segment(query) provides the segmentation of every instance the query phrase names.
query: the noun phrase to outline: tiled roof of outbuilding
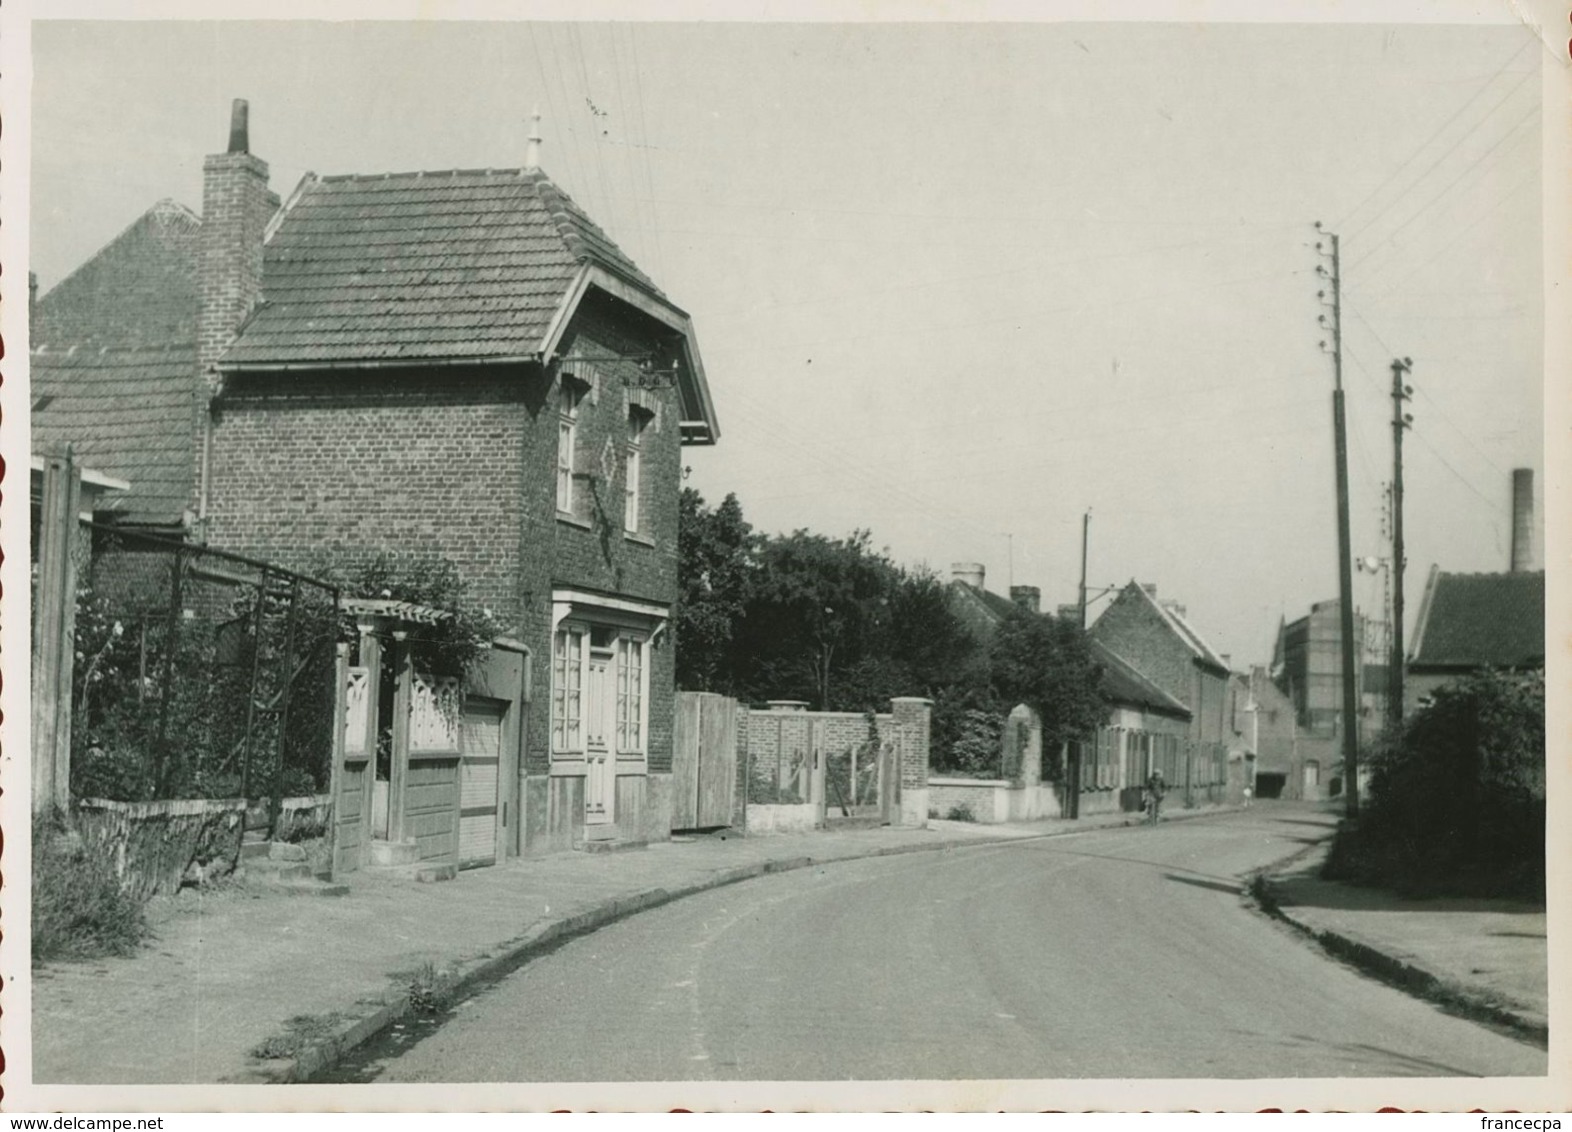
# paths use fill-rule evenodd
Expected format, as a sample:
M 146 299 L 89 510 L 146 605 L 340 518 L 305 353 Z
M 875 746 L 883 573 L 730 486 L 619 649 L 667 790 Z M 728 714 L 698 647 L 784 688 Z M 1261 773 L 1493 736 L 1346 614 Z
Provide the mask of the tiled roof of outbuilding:
M 31 416 L 33 449 L 40 453 L 57 451 L 70 444 L 78 460 L 131 483 L 130 491 L 115 497 L 109 506 L 143 522 L 176 522 L 189 504 L 194 475 L 192 401 L 196 359 L 195 345 L 190 342 L 171 346 L 45 348 L 33 352 L 31 359 L 32 402 L 39 407 Z
M 1521 668 L 1542 665 L 1545 653 L 1545 575 L 1542 571 L 1492 574 L 1436 574 L 1427 588 L 1410 667 L 1480 667 Z
M 220 363 L 225 367 L 523 357 L 536 353 L 581 264 L 593 263 L 660 297 L 654 283 L 564 194 L 537 169 L 525 169 L 305 178 L 276 224 L 264 252 L 264 300 Z

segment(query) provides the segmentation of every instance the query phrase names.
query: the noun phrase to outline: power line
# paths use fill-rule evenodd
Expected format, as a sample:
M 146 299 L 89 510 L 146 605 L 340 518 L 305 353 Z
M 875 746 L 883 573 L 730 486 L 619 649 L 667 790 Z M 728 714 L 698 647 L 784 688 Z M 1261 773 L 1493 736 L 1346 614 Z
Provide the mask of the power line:
M 1537 102 L 1505 133 L 1487 150 L 1472 161 L 1454 178 L 1417 210 L 1402 224 L 1386 236 L 1383 242 L 1350 264 L 1351 269 L 1367 261 L 1384 246 L 1391 246 L 1392 241 L 1462 180 L 1489 158 L 1520 129 L 1539 114 L 1540 109 Z
M 1401 288 L 1444 253 L 1453 252 L 1464 237 L 1477 228 L 1511 199 L 1529 185 L 1539 185 L 1541 181 L 1540 170 L 1532 168 L 1490 206 L 1482 212 L 1476 213 L 1472 220 L 1454 234 L 1449 242 L 1438 247 L 1391 285 L 1387 290 L 1396 290 Z M 1367 280 L 1373 275 L 1378 275 L 1389 268 L 1395 260 L 1389 260 L 1386 264 L 1378 265 L 1372 274 L 1367 272 Z M 1352 289 L 1362 291 L 1363 285 Z
M 1404 160 L 1393 174 L 1374 189 L 1334 226 L 1341 229 L 1367 204 L 1386 188 L 1394 183 L 1407 167 L 1415 160 L 1475 103 L 1524 51 L 1536 44 L 1537 40 L 1529 39 L 1513 51 L 1498 69 L 1429 137 Z M 1414 182 L 1422 180 L 1472 132 L 1477 125 L 1461 137 L 1428 167 Z M 1491 108 L 1481 120 L 1481 124 L 1513 93 L 1537 72 L 1529 70 L 1524 77 L 1511 87 L 1501 101 Z M 1380 209 L 1371 220 L 1357 229 L 1350 236 L 1366 229 L 1385 209 Z
M 1435 409 L 1437 416 L 1453 429 L 1498 475 L 1505 476 L 1505 471 L 1478 446 L 1464 429 L 1452 419 L 1430 393 L 1424 382 L 1416 386 L 1429 405 Z M 1400 355 L 1390 346 L 1371 323 L 1357 309 L 1350 307 L 1355 316 L 1370 332 L 1386 353 L 1395 357 Z

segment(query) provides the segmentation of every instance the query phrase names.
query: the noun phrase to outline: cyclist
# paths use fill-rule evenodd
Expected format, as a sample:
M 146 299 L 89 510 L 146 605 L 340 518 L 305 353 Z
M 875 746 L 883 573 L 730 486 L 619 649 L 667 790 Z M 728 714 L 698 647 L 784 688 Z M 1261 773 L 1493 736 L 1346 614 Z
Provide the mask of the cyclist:
M 1146 783 L 1148 821 L 1154 824 L 1160 820 L 1160 809 L 1166 789 L 1165 779 L 1161 770 L 1154 767 Z

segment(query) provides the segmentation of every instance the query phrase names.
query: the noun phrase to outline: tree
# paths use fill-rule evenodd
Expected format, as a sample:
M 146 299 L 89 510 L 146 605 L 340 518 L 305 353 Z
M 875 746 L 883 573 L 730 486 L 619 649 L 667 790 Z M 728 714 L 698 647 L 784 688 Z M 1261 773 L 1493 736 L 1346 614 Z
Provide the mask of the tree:
M 760 547 L 759 566 L 750 591 L 742 643 L 746 687 L 758 698 L 799 698 L 811 701 L 821 710 L 861 710 L 885 695 L 892 678 L 892 659 L 878 644 L 900 572 L 888 558 L 871 550 L 871 533 L 861 530 L 842 540 L 798 530 L 790 535 L 766 539 Z
M 997 626 L 990 653 L 993 688 L 1001 703 L 1025 703 L 1038 711 L 1043 721 L 1044 752 L 1057 750 L 1064 743 L 1084 738 L 1103 722 L 1106 708 L 1099 687 L 1101 672 L 1089 649 L 1084 632 L 1071 621 L 1021 610 L 1012 612 Z
M 679 596 L 675 613 L 677 643 L 676 666 L 678 687 L 691 690 L 731 692 L 735 684 L 733 645 L 739 621 L 744 616 L 758 538 L 744 519 L 737 496 L 730 494 L 712 511 L 695 489 L 683 488 L 680 499 L 679 522 Z

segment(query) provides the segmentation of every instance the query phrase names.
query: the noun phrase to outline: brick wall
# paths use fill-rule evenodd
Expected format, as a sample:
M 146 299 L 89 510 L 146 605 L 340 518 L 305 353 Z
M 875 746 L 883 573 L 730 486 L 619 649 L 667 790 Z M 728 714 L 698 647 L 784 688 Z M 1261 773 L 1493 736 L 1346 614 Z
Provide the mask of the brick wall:
M 215 414 L 208 533 L 210 544 L 308 572 L 327 563 L 350 570 L 386 551 L 410 560 L 448 558 L 463 572 L 473 602 L 490 608 L 508 626 L 520 623 L 515 580 L 520 545 L 518 441 L 527 418 L 522 392 L 523 374 L 464 372 L 232 378 Z

